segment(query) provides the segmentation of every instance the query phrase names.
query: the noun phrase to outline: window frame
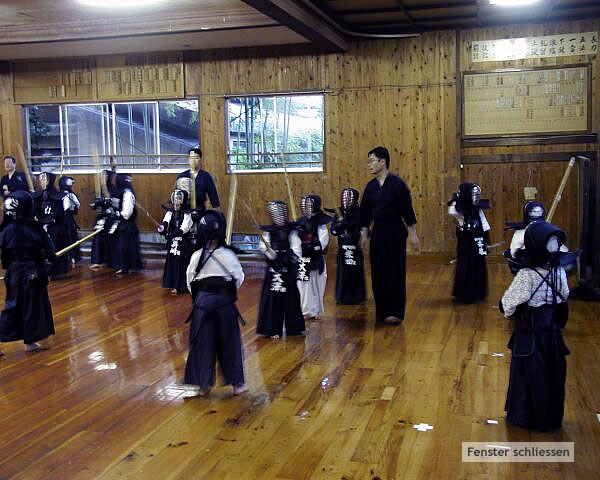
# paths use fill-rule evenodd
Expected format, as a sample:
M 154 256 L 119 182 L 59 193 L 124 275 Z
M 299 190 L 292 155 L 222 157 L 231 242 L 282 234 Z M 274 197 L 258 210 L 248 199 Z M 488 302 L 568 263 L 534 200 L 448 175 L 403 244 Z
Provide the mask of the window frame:
M 321 174 L 325 172 L 326 130 L 326 91 L 322 90 L 313 91 L 292 92 L 251 93 L 243 94 L 233 94 L 224 96 L 225 148 L 225 172 L 227 175 L 236 174 L 243 174 L 296 173 L 314 173 Z M 248 156 L 252 155 L 256 156 L 263 155 L 275 155 L 279 157 L 290 155 L 308 155 L 321 154 L 321 162 L 314 162 L 320 165 L 317 167 L 286 167 L 285 165 L 289 163 L 298 163 L 287 160 L 274 163 L 283 165 L 279 167 L 252 169 L 232 169 L 232 165 L 230 161 L 231 157 L 240 154 L 230 153 L 229 99 L 238 98 L 271 98 L 275 99 L 279 97 L 301 97 L 305 96 L 322 96 L 323 115 L 321 127 L 322 137 L 322 147 L 321 151 L 285 152 L 264 152 L 252 154 L 241 154 Z M 273 149 L 277 150 L 277 144 L 275 141 Z M 247 138 L 245 142 L 247 146 Z
M 66 174 L 77 174 L 96 173 L 97 169 L 96 165 L 86 164 L 81 168 L 71 162 L 71 158 L 79 156 L 69 155 L 68 120 L 68 107 L 87 106 L 98 106 L 102 109 L 101 146 L 102 152 L 97 153 L 100 159 L 100 168 L 109 168 L 111 158 L 134 159 L 134 156 L 119 154 L 116 150 L 116 105 L 141 104 L 152 104 L 153 136 L 152 144 L 156 153 L 150 154 L 140 154 L 140 157 L 155 159 L 156 163 L 139 167 L 135 165 L 133 161 L 117 163 L 118 170 L 127 173 L 178 173 L 189 168 L 187 157 L 187 153 L 172 153 L 165 154 L 161 153 L 160 120 L 160 107 L 161 103 L 184 101 L 195 101 L 198 108 L 198 120 L 200 113 L 200 99 L 196 97 L 187 97 L 183 99 L 136 100 L 132 101 L 63 103 L 57 104 L 22 104 L 27 158 L 32 166 L 32 170 L 39 171 L 49 168 L 62 168 L 61 173 Z M 29 115 L 30 107 L 58 107 L 59 115 L 60 154 L 49 156 L 50 161 L 40 165 L 32 165 L 32 159 L 41 157 L 31 155 L 32 148 L 30 130 Z M 161 163 L 161 156 L 170 157 L 186 157 L 179 163 Z M 197 139 L 200 144 L 200 126 L 198 121 Z M 94 155 L 85 155 L 78 157 L 84 159 L 91 159 Z

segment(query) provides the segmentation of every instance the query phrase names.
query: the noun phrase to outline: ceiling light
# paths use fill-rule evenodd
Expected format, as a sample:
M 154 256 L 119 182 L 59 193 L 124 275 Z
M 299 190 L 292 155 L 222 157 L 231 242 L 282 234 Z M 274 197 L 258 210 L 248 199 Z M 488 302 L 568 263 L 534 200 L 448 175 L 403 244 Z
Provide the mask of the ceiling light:
M 76 0 L 81 4 L 92 7 L 96 7 L 122 9 L 131 8 L 144 7 L 159 3 L 165 0 Z
M 541 0 L 489 0 L 490 5 L 502 6 L 509 7 L 516 7 L 525 6 L 539 2 Z

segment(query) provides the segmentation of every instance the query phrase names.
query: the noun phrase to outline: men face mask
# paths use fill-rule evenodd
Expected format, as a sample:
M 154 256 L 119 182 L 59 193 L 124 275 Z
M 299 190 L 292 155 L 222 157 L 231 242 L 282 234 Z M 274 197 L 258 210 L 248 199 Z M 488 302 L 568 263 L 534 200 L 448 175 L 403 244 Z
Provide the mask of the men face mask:
M 315 211 L 314 199 L 309 196 L 303 196 L 301 199 L 300 204 L 300 208 L 302 215 L 308 218 L 312 217 L 316 212 Z
M 180 210 L 183 204 L 184 200 L 184 195 L 183 191 L 179 190 L 175 190 L 171 195 L 171 202 L 173 206 L 176 211 Z
M 272 201 L 267 204 L 267 212 L 274 225 L 281 226 L 285 225 L 288 221 L 288 208 L 286 204 L 282 202 L 278 201 Z
M 481 189 L 478 185 L 474 186 L 471 193 L 472 195 L 472 204 L 475 206 L 479 204 L 481 197 Z
M 42 190 L 46 190 L 49 184 L 49 179 L 47 174 L 43 173 L 41 174 L 40 175 L 39 180 L 40 186 Z

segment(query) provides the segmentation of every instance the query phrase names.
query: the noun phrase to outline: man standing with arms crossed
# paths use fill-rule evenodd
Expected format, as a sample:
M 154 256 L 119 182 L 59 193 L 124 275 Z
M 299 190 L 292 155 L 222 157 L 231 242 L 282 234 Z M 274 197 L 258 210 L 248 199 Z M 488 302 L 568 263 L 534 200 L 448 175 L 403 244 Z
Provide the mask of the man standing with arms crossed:
M 406 296 L 406 245 L 407 237 L 414 251 L 419 249 L 419 240 L 416 230 L 416 219 L 409 190 L 401 178 L 389 172 L 390 160 L 388 149 L 382 147 L 376 147 L 368 153 L 368 170 L 374 177 L 365 187 L 360 207 L 361 247 L 366 248 L 369 242 L 369 224 L 373 224 L 370 237 L 370 251 L 372 286 L 376 307 L 376 321 L 397 325 L 404 319 Z

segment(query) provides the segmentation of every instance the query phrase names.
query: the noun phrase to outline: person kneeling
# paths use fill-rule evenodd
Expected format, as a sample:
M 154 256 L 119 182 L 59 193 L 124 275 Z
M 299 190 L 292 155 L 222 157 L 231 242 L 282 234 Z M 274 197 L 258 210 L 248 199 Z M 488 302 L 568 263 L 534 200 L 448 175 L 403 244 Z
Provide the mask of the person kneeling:
M 189 346 L 189 354 L 186 362 L 184 383 L 199 386 L 200 395 L 207 395 L 215 382 L 215 364 L 218 357 L 225 383 L 233 385 L 233 395 L 239 395 L 248 390 L 244 383 L 243 359 L 239 321 L 243 321 L 236 306 L 237 290 L 243 282 L 244 274 L 236 254 L 225 242 L 226 221 L 222 213 L 209 210 L 200 219 L 198 229 L 202 237 L 202 247 L 192 255 L 186 273 L 188 288 L 193 298 L 193 309 L 186 323 L 190 321 Z

